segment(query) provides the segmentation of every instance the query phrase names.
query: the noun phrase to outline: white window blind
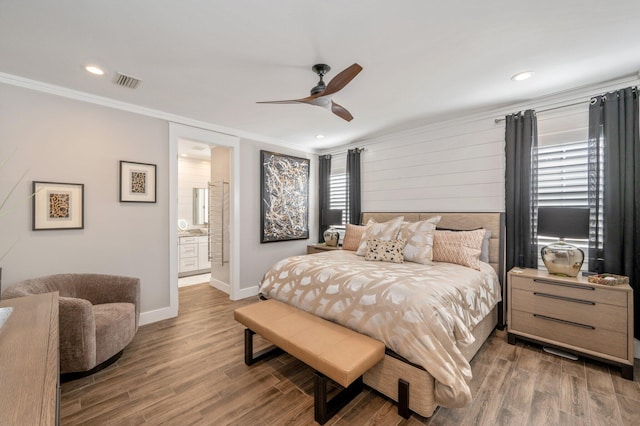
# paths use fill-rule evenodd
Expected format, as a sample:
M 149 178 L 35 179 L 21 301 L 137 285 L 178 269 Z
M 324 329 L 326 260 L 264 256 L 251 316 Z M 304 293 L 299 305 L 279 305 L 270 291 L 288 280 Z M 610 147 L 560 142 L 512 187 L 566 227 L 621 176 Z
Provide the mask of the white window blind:
M 348 215 L 347 206 L 348 187 L 347 183 L 346 164 L 346 153 L 332 155 L 330 179 L 329 209 L 340 209 L 343 211 L 342 218 L 342 225 L 344 226 L 347 222 Z M 340 226 L 335 226 L 335 228 L 340 228 Z
M 589 193 L 588 169 L 589 159 L 588 136 L 588 110 L 585 106 L 576 110 L 538 121 L 538 139 L 539 145 L 537 151 L 538 181 L 538 207 L 556 206 L 575 207 L 589 207 Z M 565 241 L 582 249 L 585 254 L 585 262 L 581 270 L 588 270 L 588 240 L 574 240 L 569 239 Z M 543 237 L 539 236 L 537 240 L 539 248 L 554 242 L 555 238 Z M 539 267 L 544 268 L 539 252 Z M 602 217 L 597 219 L 602 225 Z
M 342 225 L 346 224 L 347 210 L 347 177 L 346 173 L 342 173 L 338 174 L 332 174 L 330 177 L 330 184 L 329 207 L 331 209 L 340 209 L 343 211 L 342 216 Z

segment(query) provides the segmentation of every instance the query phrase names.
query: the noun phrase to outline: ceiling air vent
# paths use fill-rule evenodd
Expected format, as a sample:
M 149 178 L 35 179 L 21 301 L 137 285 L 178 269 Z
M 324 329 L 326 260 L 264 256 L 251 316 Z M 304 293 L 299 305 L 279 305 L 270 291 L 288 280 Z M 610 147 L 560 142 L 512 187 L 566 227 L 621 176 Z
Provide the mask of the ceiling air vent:
M 116 73 L 116 75 L 114 81 L 115 84 L 121 86 L 129 88 L 134 89 L 138 86 L 141 81 L 141 80 L 134 77 L 119 73 Z

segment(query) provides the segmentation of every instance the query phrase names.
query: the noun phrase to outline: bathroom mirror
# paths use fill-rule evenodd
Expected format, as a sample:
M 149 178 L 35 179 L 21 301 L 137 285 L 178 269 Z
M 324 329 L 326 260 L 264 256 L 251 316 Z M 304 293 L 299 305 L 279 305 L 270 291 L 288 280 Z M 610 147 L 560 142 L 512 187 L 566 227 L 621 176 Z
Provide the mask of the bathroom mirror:
M 194 188 L 193 191 L 194 192 L 193 197 L 194 202 L 193 205 L 193 225 L 202 225 L 208 223 L 209 210 L 208 201 L 208 188 Z

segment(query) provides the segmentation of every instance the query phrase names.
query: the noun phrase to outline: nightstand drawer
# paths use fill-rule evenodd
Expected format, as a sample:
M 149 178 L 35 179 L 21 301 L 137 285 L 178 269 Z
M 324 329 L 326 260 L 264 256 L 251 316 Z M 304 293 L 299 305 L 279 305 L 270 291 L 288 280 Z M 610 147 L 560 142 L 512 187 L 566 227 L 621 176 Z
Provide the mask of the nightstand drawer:
M 547 339 L 550 343 L 555 342 L 562 345 L 569 345 L 580 348 L 622 359 L 627 359 L 627 332 L 616 332 L 599 327 L 593 327 L 583 322 L 570 323 L 551 316 L 542 316 L 523 311 L 513 310 L 511 314 L 511 322 L 508 330 L 515 333 L 525 333 L 534 338 Z
M 619 291 L 601 286 L 590 285 L 583 283 L 575 283 L 567 282 L 561 279 L 531 278 L 511 275 L 511 285 L 513 289 L 519 289 L 557 295 L 565 297 L 615 305 L 627 308 L 627 293 L 623 291 Z
M 571 297 L 561 296 L 556 294 L 539 291 L 531 291 L 514 288 L 512 292 L 512 304 L 522 311 L 561 319 L 572 322 L 596 326 L 609 330 L 626 333 L 627 323 L 627 310 L 623 307 Z

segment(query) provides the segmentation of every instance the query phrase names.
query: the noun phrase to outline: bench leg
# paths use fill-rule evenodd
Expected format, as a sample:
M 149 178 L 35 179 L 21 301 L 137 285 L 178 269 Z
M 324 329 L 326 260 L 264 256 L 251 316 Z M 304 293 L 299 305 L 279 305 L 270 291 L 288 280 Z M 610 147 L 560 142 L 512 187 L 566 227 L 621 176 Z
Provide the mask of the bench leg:
M 362 376 L 355 380 L 351 385 L 344 389 L 331 400 L 327 402 L 327 387 L 329 379 L 321 373 L 316 371 L 314 374 L 314 407 L 315 421 L 322 425 L 330 419 L 356 396 L 360 393 L 363 388 Z
M 409 383 L 402 379 L 398 379 L 398 414 L 405 419 L 409 418 L 411 414 L 409 407 Z
M 253 337 L 256 333 L 251 330 L 247 328 L 244 332 L 244 360 L 245 364 L 249 366 L 253 364 L 258 361 L 265 359 L 272 356 L 278 355 L 283 352 L 281 349 L 275 346 L 270 347 L 254 355 L 253 350 Z

